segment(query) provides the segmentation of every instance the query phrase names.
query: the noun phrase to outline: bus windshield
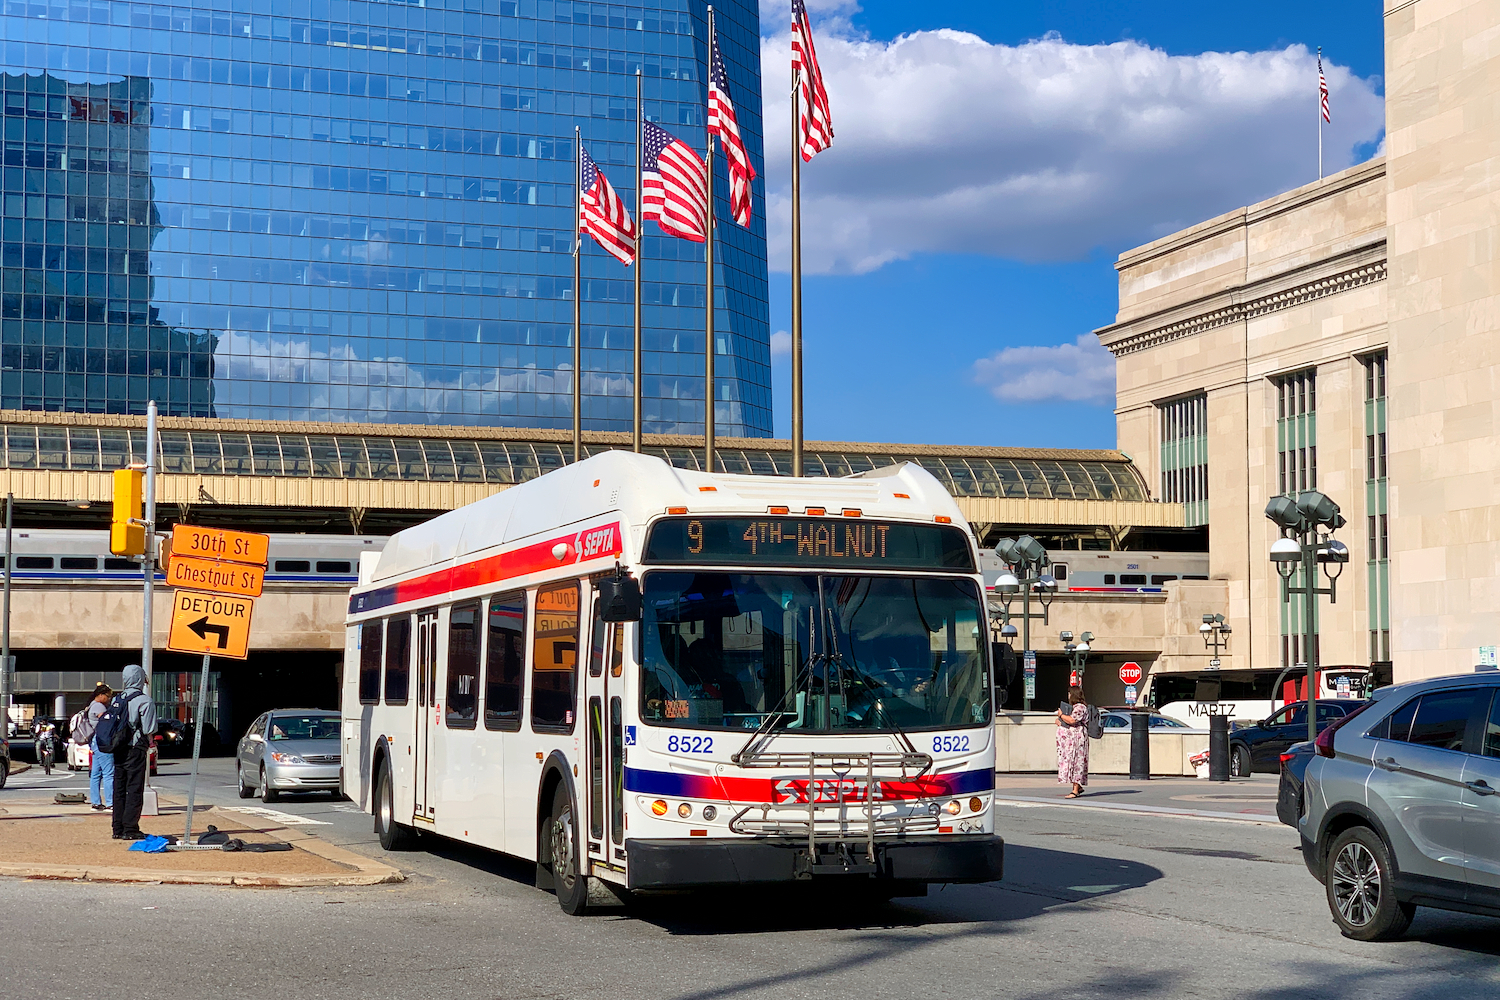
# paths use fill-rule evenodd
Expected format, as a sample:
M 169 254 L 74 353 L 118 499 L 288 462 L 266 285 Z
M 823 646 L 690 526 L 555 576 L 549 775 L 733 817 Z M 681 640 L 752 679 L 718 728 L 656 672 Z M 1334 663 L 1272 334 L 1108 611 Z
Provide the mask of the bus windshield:
M 644 576 L 644 618 L 642 626 L 642 719 L 648 724 L 727 730 L 753 730 L 769 720 L 774 728 L 810 732 L 848 731 L 885 732 L 973 727 L 988 724 L 991 712 L 981 598 L 976 584 L 969 579 L 816 574 L 749 574 L 655 571 Z

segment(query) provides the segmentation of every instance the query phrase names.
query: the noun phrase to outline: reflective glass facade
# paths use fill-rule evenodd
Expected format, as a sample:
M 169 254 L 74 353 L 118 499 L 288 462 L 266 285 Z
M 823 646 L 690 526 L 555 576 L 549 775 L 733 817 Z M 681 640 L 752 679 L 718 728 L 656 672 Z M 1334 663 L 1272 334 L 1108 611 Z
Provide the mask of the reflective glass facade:
M 183 6 L 91 0 L 0 0 L 0 79 L 4 82 L 0 334 L 0 407 L 140 413 L 153 397 L 167 414 L 566 428 L 571 414 L 572 135 L 575 124 L 614 185 L 633 205 L 635 69 L 643 71 L 646 114 L 702 150 L 706 9 L 698 0 L 627 6 L 564 0 L 427 0 L 417 3 L 341 0 L 220 0 Z M 650 234 L 644 241 L 645 410 L 648 432 L 702 432 L 703 404 L 703 246 Z M 753 229 L 723 226 L 718 268 L 718 426 L 726 435 L 768 436 L 771 425 L 763 195 L 757 181 Z M 631 412 L 632 273 L 586 241 L 583 262 L 584 427 L 627 431 Z M 756 167 L 762 167 L 757 6 L 747 0 L 715 4 L 742 128 Z M 720 162 L 719 212 L 728 215 Z

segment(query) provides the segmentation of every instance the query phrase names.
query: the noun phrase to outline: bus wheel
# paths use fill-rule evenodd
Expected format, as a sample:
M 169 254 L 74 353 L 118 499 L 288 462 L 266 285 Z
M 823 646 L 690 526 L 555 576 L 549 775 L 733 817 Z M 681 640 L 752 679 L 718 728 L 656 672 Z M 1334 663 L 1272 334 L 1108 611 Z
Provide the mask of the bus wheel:
M 415 831 L 398 823 L 395 818 L 394 790 L 390 764 L 382 762 L 378 767 L 378 771 L 374 809 L 375 814 L 374 829 L 384 850 L 392 852 L 412 849 L 416 838 Z
M 581 915 L 586 911 L 588 902 L 587 879 L 580 872 L 579 843 L 577 837 L 576 815 L 566 786 L 560 783 L 555 792 L 550 820 L 547 829 L 548 850 L 555 894 L 563 911 L 571 915 Z

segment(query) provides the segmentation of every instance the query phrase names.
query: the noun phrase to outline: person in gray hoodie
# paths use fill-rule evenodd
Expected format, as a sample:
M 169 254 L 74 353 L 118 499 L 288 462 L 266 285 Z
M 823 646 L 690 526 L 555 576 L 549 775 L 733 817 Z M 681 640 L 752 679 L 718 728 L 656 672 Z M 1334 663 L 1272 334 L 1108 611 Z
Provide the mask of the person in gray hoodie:
M 145 692 L 146 674 L 141 665 L 131 664 L 123 669 L 123 689 L 116 697 L 116 702 L 124 702 L 126 722 L 130 732 L 128 747 L 115 753 L 113 808 L 113 839 L 142 840 L 147 835 L 138 827 L 142 811 L 147 770 L 149 741 L 157 729 L 158 721 L 152 698 Z

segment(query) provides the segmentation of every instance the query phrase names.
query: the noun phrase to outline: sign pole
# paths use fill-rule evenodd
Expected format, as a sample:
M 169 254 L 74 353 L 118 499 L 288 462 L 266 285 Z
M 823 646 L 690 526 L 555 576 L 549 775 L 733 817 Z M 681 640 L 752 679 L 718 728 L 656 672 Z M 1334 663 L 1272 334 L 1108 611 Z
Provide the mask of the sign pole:
M 182 843 L 186 845 L 191 843 L 196 790 L 199 772 L 203 723 L 206 711 L 206 696 L 210 663 L 210 655 L 204 654 L 202 662 L 199 696 L 194 721 L 194 733 L 192 766 L 187 801 L 185 832 Z
M 12 532 L 13 494 L 8 492 L 5 499 L 4 532 L 4 570 L 3 593 L 3 620 L 0 624 L 0 676 L 0 707 L 4 712 L 4 718 L 0 725 L 0 738 L 8 737 L 13 697 L 14 681 L 10 649 Z
M 146 674 L 147 694 L 149 698 L 152 673 L 152 656 L 154 644 L 153 621 L 154 580 L 158 547 L 156 536 L 156 469 L 157 407 L 153 400 L 148 402 L 147 415 L 144 491 L 145 548 L 143 559 L 143 638 L 141 665 Z

